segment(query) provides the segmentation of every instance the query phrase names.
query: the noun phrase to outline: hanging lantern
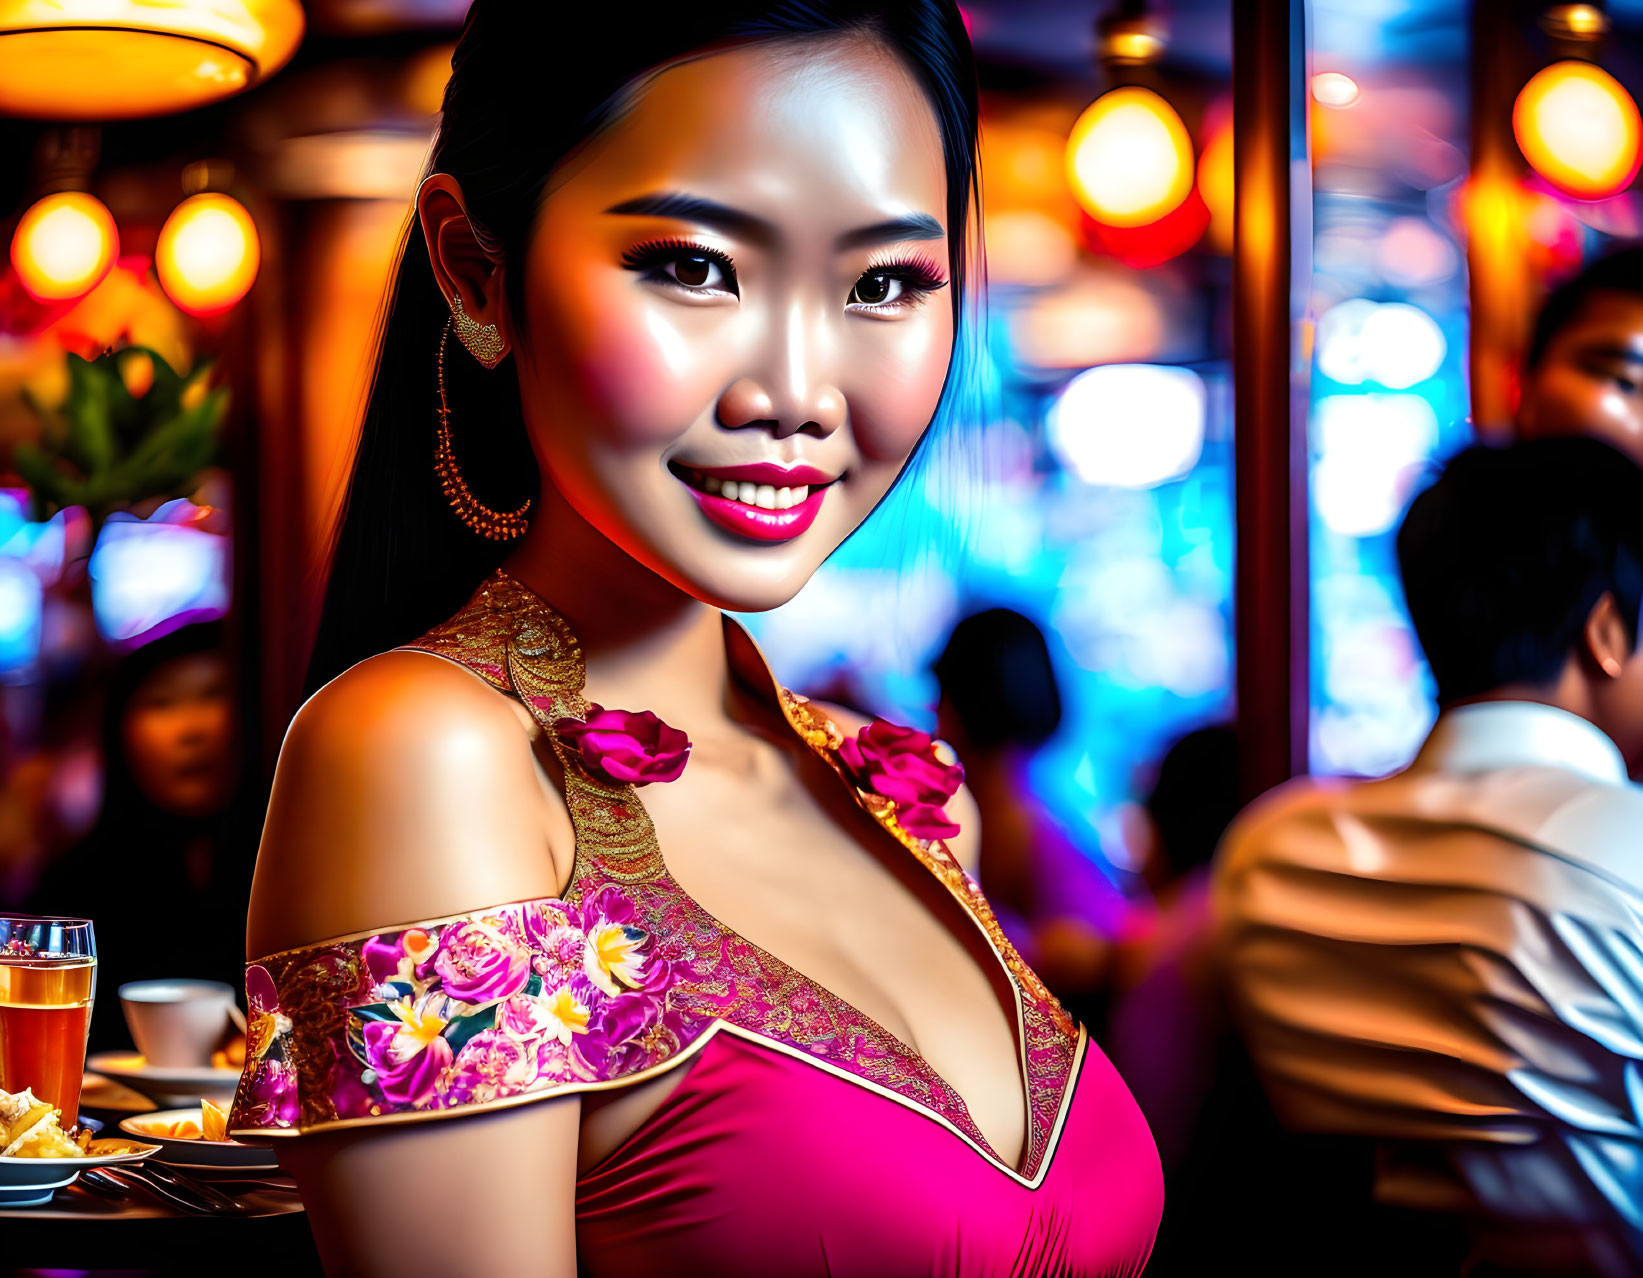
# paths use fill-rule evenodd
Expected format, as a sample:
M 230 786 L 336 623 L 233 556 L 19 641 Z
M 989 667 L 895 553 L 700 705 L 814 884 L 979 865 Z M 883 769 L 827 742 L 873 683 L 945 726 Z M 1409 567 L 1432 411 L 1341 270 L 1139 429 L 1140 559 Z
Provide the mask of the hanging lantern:
M 1148 88 L 1130 85 L 1111 89 L 1083 112 L 1070 133 L 1066 155 L 1067 174 L 1076 200 L 1097 222 L 1116 227 L 1142 226 L 1157 221 L 1181 205 L 1194 185 L 1193 146 L 1183 122 L 1168 102 Z
M 1514 105 L 1513 126 L 1518 145 L 1531 166 L 1553 186 L 1581 200 L 1597 200 L 1613 195 L 1629 186 L 1638 173 L 1640 158 L 1640 121 L 1638 108 L 1628 92 L 1611 75 L 1592 63 L 1570 59 L 1541 69 L 1523 88 Z
M 196 316 L 215 315 L 235 305 L 253 285 L 260 263 L 260 244 L 255 224 L 241 203 L 222 193 L 205 192 L 189 197 L 175 208 L 160 231 L 155 252 L 155 269 L 164 291 L 181 310 Z
M 58 120 L 105 120 L 166 114 L 190 109 L 239 93 L 272 75 L 294 55 L 305 25 L 299 0 L 0 0 L 0 113 Z
M 14 232 L 10 248 L 11 261 L 25 290 L 38 301 L 59 302 L 81 297 L 97 285 L 112 267 L 118 252 L 118 232 L 111 213 L 99 200 L 83 191 L 65 191 L 45 197 L 25 211 Z

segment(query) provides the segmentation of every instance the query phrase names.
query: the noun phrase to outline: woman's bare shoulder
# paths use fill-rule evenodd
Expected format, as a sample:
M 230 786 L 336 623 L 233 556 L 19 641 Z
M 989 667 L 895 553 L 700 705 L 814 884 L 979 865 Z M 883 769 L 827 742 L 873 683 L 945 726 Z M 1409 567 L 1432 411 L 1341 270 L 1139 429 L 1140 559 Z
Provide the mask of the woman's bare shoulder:
M 360 662 L 322 687 L 297 711 L 282 744 L 258 857 L 248 927 L 248 958 L 345 934 L 430 919 L 515 900 L 558 895 L 568 876 L 570 854 L 562 799 L 545 783 L 532 755 L 530 717 L 512 700 L 451 661 L 420 652 L 389 651 Z

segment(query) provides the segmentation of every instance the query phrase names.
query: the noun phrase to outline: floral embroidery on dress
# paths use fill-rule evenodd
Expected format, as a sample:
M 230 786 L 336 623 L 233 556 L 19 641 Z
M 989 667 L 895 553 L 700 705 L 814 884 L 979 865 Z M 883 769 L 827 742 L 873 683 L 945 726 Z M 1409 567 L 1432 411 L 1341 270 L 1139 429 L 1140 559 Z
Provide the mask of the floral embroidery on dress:
M 412 927 L 333 947 L 360 975 L 355 998 L 344 999 L 346 1056 L 336 1053 L 322 1086 L 340 1119 L 484 1103 L 567 1082 L 588 1082 L 631 1072 L 676 1049 L 678 1025 L 664 1005 L 672 968 L 666 961 L 651 961 L 651 936 L 633 923 L 634 903 L 617 889 L 604 888 L 579 905 L 548 899 L 485 910 L 432 927 Z M 279 1007 L 275 978 L 264 963 L 247 969 L 247 990 L 252 1009 L 247 1063 L 235 1109 L 235 1126 L 290 1127 L 298 1120 L 293 1021 Z

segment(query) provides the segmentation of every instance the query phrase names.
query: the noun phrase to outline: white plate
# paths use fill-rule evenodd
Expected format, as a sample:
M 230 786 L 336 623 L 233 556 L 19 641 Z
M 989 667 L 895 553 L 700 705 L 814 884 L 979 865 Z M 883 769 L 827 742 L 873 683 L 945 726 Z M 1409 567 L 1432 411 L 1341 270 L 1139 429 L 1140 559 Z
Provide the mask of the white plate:
M 161 1104 L 181 1104 L 206 1099 L 217 1101 L 232 1099 L 242 1072 L 237 1068 L 149 1066 L 142 1055 L 136 1052 L 104 1052 L 90 1055 L 86 1063 L 87 1069 L 124 1084 Z
M 39 1205 L 50 1201 L 57 1189 L 67 1186 L 77 1179 L 80 1173 L 75 1169 L 65 1177 L 53 1177 L 40 1183 L 16 1185 L 0 1182 L 0 1207 L 17 1207 Z M 19 1162 L 31 1162 L 42 1165 L 48 1165 L 59 1160 L 3 1159 L 6 1163 Z
M 156 1143 L 160 1148 L 154 1159 L 167 1165 L 225 1167 L 263 1170 L 276 1169 L 278 1165 L 269 1147 L 238 1142 L 169 1137 L 146 1130 L 148 1124 L 168 1124 L 184 1120 L 201 1124 L 202 1110 L 196 1106 L 129 1116 L 119 1121 L 121 1130 L 136 1140 Z

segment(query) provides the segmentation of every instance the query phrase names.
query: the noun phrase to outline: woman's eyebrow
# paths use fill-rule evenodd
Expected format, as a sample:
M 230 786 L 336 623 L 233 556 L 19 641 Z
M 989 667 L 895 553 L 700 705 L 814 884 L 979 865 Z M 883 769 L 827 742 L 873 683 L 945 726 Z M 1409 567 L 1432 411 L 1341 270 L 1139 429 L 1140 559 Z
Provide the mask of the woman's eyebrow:
M 656 192 L 623 201 L 605 210 L 608 214 L 664 217 L 697 222 L 738 238 L 767 243 L 775 242 L 781 237 L 773 224 L 752 214 L 700 197 L 678 192 Z M 939 221 L 927 214 L 915 213 L 840 233 L 834 244 L 840 250 L 906 239 L 941 239 L 945 233 Z

